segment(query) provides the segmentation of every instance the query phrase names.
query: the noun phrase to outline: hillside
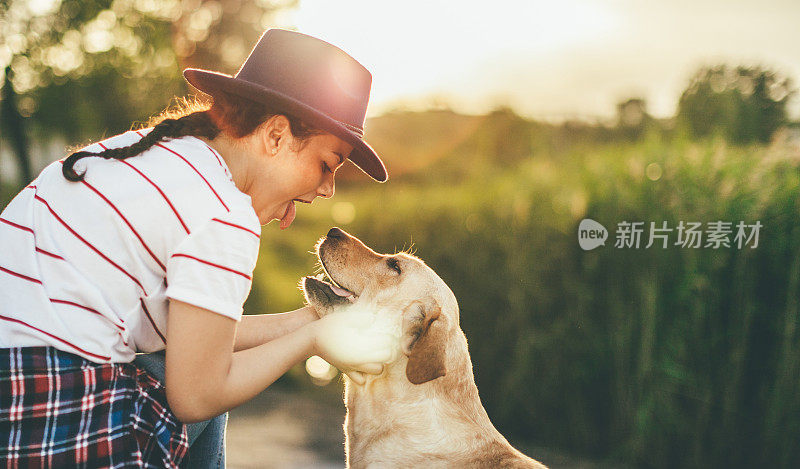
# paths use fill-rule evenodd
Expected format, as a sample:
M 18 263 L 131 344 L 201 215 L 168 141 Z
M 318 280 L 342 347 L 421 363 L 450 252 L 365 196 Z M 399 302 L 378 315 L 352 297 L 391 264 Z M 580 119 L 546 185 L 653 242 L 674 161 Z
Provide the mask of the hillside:
M 389 171 L 391 179 L 418 172 L 443 157 L 451 154 L 453 150 L 476 133 L 486 116 L 468 116 L 445 110 L 441 111 L 411 112 L 395 112 L 369 119 L 366 123 L 365 139 L 381 156 Z M 345 165 L 337 174 L 337 181 L 361 180 L 362 175 L 360 171 L 351 165 Z

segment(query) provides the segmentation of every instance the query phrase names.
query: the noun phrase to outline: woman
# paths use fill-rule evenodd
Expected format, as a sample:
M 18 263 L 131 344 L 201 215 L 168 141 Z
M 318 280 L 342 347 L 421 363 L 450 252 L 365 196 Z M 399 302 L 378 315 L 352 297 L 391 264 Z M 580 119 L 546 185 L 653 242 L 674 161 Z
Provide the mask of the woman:
M 330 44 L 296 32 L 271 29 L 264 34 L 235 77 L 188 68 L 183 75 L 194 86 L 212 97 L 213 105 L 162 120 L 150 130 L 130 131 L 90 146 L 48 166 L 0 215 L 0 394 L 0 440 L 0 456 L 10 467 L 45 466 L 179 466 L 193 441 L 199 442 L 188 451 L 191 467 L 225 465 L 220 438 L 226 411 L 254 397 L 300 360 L 315 354 L 330 359 L 333 352 L 317 339 L 319 331 L 331 325 L 335 315 L 319 319 L 310 306 L 284 314 L 242 317 L 242 305 L 249 291 L 259 245 L 260 226 L 279 219 L 281 229 L 289 228 L 295 216 L 295 203 L 334 196 L 334 171 L 349 159 L 378 182 L 387 180 L 386 170 L 378 156 L 361 138 L 371 81 L 371 74 L 350 56 Z M 378 374 L 383 366 L 365 352 L 360 363 L 335 363 L 340 369 Z M 165 365 L 154 355 L 141 356 L 134 364 L 135 352 L 154 352 L 166 349 Z M 188 432 L 181 423 L 201 422 Z M 159 367 L 166 377 L 162 388 Z

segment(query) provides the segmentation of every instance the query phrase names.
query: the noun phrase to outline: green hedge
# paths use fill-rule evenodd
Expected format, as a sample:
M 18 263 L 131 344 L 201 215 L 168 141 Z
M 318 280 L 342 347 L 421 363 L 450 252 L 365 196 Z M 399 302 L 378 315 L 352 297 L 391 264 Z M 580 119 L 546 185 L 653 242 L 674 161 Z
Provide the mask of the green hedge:
M 460 302 L 462 326 L 468 338 L 481 397 L 494 423 L 513 441 L 526 441 L 646 467 L 793 467 L 800 463 L 800 350 L 797 331 L 800 270 L 799 150 L 788 147 L 728 147 L 720 141 L 693 143 L 676 140 L 665 143 L 654 137 L 638 144 L 578 146 L 563 154 L 538 153 L 513 165 L 478 164 L 456 181 L 443 172 L 457 163 L 451 158 L 428 170 L 424 177 L 348 188 L 329 200 L 301 208 L 294 226 L 284 233 L 271 225 L 264 230 L 262 254 L 248 311 L 277 311 L 300 306 L 302 300 L 296 288 L 299 277 L 314 271 L 313 243 L 332 226 L 340 225 L 377 250 L 391 252 L 411 246 L 450 285 Z M 762 223 L 758 248 L 645 248 L 647 230 L 640 249 L 614 247 L 614 229 L 620 221 L 664 222 L 674 229 L 679 221 Z M 591 218 L 608 227 L 611 236 L 604 247 L 584 252 L 577 244 L 577 226 L 582 218 Z M 353 204 L 356 219 L 346 225 L 331 218 L 335 204 Z

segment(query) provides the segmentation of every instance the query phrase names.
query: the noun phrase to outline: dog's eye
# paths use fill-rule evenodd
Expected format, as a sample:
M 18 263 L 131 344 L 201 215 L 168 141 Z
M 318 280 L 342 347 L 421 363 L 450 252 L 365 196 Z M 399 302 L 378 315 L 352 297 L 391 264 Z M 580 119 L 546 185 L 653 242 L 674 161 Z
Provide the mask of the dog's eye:
M 395 271 L 399 274 L 397 275 L 401 274 L 401 269 L 397 260 L 398 259 L 392 258 L 388 258 L 387 261 L 387 266 Z

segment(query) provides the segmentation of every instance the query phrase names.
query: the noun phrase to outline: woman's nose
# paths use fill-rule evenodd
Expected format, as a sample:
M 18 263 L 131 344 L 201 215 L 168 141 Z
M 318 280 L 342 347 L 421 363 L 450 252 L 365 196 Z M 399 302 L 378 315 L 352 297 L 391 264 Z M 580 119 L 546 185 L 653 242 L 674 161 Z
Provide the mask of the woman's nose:
M 335 190 L 335 184 L 333 178 L 329 179 L 331 180 L 325 182 L 318 188 L 317 195 L 323 198 L 329 198 L 333 197 Z

